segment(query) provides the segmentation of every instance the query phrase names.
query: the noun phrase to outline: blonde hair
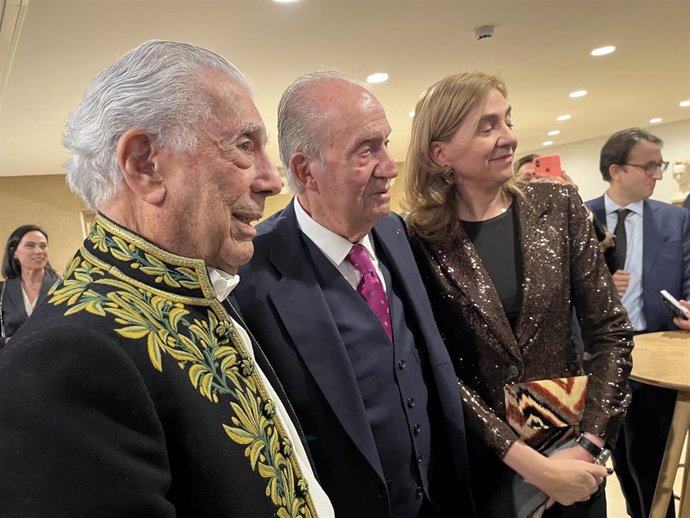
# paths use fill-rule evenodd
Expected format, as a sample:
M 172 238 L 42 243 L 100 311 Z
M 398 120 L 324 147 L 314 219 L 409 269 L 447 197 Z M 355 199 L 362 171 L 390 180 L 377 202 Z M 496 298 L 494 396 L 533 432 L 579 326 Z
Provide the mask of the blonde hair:
M 457 216 L 458 194 L 448 180 L 447 167 L 434 162 L 430 155 L 431 144 L 436 141 L 449 142 L 465 118 L 472 109 L 485 103 L 491 91 L 496 89 L 506 98 L 507 90 L 502 80 L 495 76 L 476 71 L 469 71 L 444 78 L 433 85 L 424 93 L 416 105 L 406 163 L 405 193 L 403 203 L 408 211 L 407 222 L 410 227 L 424 238 L 435 241 L 444 236 L 456 235 L 461 225 Z M 520 193 L 514 181 L 510 180 L 503 188 L 514 193 Z

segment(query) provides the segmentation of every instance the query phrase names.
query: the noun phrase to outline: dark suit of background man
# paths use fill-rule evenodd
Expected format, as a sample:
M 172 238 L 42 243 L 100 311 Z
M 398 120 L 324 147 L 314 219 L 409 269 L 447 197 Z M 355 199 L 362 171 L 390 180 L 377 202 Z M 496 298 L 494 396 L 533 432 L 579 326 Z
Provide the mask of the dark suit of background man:
M 280 192 L 280 177 L 266 150 L 266 132 L 244 75 L 220 55 L 190 44 L 153 40 L 125 54 L 95 78 L 66 125 L 65 144 L 71 152 L 67 178 L 70 186 L 98 214 L 90 233 L 47 298 L 0 353 L 0 517 L 5 518 L 276 518 L 334 518 L 333 508 L 314 475 L 294 414 L 269 364 L 224 301 L 239 281 L 236 269 L 252 255 L 253 221 L 261 218 L 266 197 Z
M 618 268 L 613 275 L 614 283 L 637 333 L 676 329 L 659 295 L 660 290 L 665 289 L 678 299 L 690 299 L 690 213 L 685 209 L 649 199 L 668 164 L 662 160 L 661 140 L 642 129 L 631 128 L 612 135 L 601 150 L 600 169 L 603 178 L 610 184 L 605 196 L 586 202 L 599 221 L 615 234 Z M 648 518 L 675 403 L 676 391 L 631 382 L 633 396 L 614 451 L 614 463 L 628 506 L 628 511 L 633 518 Z M 672 501 L 666 516 L 671 517 L 675 515 Z
M 441 339 L 400 218 L 390 214 L 391 183 L 398 170 L 387 148 L 390 128 L 381 104 L 367 89 L 335 72 L 320 72 L 301 77 L 284 93 L 279 106 L 278 129 L 281 156 L 291 188 L 298 193 L 289 206 L 259 226 L 255 258 L 240 274 L 252 281 L 235 293 L 243 315 L 262 344 L 299 417 L 321 482 L 334 504 L 337 516 L 364 518 L 406 518 L 473 515 L 466 476 L 465 433 L 461 403 L 451 362 Z M 348 255 L 355 243 L 369 265 L 363 277 Z M 379 296 L 369 303 L 365 300 L 367 282 L 377 283 Z

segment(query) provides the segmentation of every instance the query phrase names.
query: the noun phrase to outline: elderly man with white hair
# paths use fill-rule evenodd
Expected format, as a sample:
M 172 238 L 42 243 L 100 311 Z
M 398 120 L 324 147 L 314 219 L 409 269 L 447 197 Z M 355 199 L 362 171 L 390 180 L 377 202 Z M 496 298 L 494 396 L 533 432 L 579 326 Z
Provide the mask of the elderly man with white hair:
M 213 52 L 181 42 L 149 41 L 124 55 L 94 79 L 67 124 L 64 142 L 72 154 L 68 167 L 68 183 L 98 214 L 92 230 L 45 301 L 0 355 L 0 516 L 102 517 L 334 517 L 331 504 L 315 478 L 295 416 L 263 353 L 225 299 L 239 281 L 236 270 L 252 256 L 253 221 L 262 217 L 265 198 L 280 191 L 280 176 L 267 154 L 265 126 L 252 100 L 248 81 L 234 66 Z

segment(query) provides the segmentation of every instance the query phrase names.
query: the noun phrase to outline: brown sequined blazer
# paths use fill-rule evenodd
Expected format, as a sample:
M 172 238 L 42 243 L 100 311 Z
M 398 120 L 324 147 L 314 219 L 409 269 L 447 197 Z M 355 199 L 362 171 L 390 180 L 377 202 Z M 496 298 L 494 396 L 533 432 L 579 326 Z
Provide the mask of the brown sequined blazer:
M 467 413 L 468 424 L 501 458 L 518 437 L 505 421 L 504 384 L 574 375 L 584 372 L 590 375 L 589 388 L 581 429 L 605 438 L 610 444 L 614 441 L 629 401 L 627 379 L 631 369 L 632 328 L 615 292 L 612 281 L 581 199 L 573 187 L 547 183 L 524 185 L 524 196 L 513 198 L 513 209 L 519 228 L 519 239 L 522 264 L 521 307 L 514 331 L 509 324 L 497 292 L 471 241 L 462 228 L 457 236 L 445 236 L 439 241 L 429 242 L 411 230 L 410 239 L 432 303 L 436 320 L 453 359 Z M 588 360 L 583 366 L 572 343 L 572 309 L 573 305 L 580 321 Z

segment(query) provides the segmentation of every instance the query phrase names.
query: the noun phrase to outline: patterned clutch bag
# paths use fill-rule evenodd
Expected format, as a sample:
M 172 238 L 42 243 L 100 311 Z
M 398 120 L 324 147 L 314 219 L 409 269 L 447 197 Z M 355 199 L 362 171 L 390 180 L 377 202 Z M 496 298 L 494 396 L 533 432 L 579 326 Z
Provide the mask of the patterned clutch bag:
M 588 384 L 588 375 L 540 380 L 504 385 L 507 423 L 518 433 L 523 442 L 540 451 L 569 436 L 576 432 L 584 410 Z

